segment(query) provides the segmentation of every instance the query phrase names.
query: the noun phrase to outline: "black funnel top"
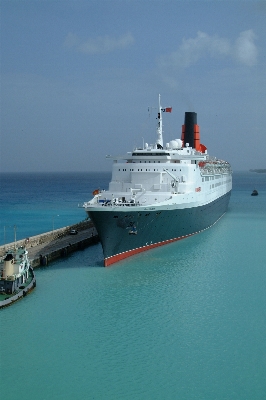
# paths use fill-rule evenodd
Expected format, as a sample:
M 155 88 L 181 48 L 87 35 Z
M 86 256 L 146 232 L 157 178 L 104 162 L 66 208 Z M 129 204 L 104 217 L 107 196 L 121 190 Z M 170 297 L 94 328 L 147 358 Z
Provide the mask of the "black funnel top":
M 185 127 L 184 140 L 184 148 L 187 142 L 188 144 L 189 142 L 189 147 L 194 147 L 194 125 L 197 124 L 197 113 L 193 112 L 185 112 L 185 119 L 184 123 Z

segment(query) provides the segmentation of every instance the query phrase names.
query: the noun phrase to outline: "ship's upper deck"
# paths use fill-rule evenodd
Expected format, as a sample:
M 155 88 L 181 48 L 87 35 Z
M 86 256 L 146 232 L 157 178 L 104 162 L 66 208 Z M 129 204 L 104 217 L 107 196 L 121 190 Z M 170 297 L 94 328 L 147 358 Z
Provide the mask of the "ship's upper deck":
M 196 113 L 185 113 L 185 123 L 182 127 L 181 139 L 174 139 L 165 144 L 163 143 L 162 114 L 165 109 L 161 108 L 159 96 L 157 139 L 154 144 L 143 143 L 142 147 L 138 147 L 122 155 L 114 156 L 109 155 L 105 157 L 113 160 L 112 177 L 108 190 L 103 192 L 96 190 L 93 199 L 85 205 L 86 208 L 104 205 L 111 205 L 115 204 L 124 205 L 137 205 L 157 204 L 172 201 L 173 195 L 177 202 L 188 202 L 204 201 L 211 196 L 222 195 L 231 189 L 231 166 L 226 162 L 209 156 L 207 149 L 200 141 L 199 127 L 196 118 Z
M 128 152 L 123 155 L 119 155 L 115 156 L 107 155 L 106 158 L 112 159 L 115 163 L 118 162 L 134 163 L 141 162 L 176 162 L 181 160 L 202 161 L 206 160 L 208 157 L 207 151 L 203 153 L 194 149 L 190 147 L 170 148 L 160 149 L 154 148 L 152 146 L 144 148 L 135 148 L 132 152 Z

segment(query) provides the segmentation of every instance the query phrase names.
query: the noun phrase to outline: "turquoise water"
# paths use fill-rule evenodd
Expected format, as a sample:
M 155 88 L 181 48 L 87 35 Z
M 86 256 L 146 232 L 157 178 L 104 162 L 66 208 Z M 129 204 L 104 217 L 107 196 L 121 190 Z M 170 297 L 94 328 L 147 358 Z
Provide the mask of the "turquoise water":
M 266 222 L 266 174 L 236 173 L 234 177 L 234 187 L 228 212 L 213 228 L 189 238 L 124 260 L 108 268 L 102 268 L 103 257 L 100 245 L 96 245 L 37 270 L 37 289 L 23 300 L 1 311 L 1 394 L 8 399 L 184 399 L 221 400 L 266 399 L 266 295 L 266 248 L 265 244 Z M 251 198 L 250 194 L 255 187 L 259 192 L 259 196 Z
M 105 173 L 4 173 L 0 174 L 0 201 L 1 205 L 0 216 L 0 244 L 9 243 L 14 241 L 14 226 L 16 226 L 16 236 L 18 240 L 66 226 L 71 225 L 84 220 L 86 216 L 83 208 L 80 207 L 84 202 L 92 197 L 92 191 L 98 188 L 103 189 L 107 189 L 111 174 Z

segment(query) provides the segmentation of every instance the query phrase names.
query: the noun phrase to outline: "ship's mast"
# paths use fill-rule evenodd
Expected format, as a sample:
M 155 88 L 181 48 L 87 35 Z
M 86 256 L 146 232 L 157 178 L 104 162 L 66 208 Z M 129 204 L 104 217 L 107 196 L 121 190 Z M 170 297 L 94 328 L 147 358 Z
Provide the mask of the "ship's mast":
M 157 139 L 156 143 L 158 148 L 163 148 L 163 137 L 162 132 L 163 134 L 162 127 L 162 110 L 160 100 L 160 93 L 159 96 L 159 100 L 158 117 L 157 134 Z

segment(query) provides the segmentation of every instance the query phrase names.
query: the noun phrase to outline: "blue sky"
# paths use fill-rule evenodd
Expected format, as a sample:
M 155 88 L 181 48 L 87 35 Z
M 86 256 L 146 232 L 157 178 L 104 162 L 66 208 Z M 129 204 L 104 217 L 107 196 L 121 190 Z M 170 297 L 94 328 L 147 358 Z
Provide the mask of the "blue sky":
M 47 1 L 1 0 L 1 171 L 7 172 L 26 171 L 109 171 L 112 163 L 104 158 L 108 154 L 122 154 L 145 142 L 154 143 L 156 138 L 156 109 L 148 114 L 148 107 L 157 107 L 160 92 L 163 107 L 173 106 L 173 113 L 164 115 L 164 143 L 180 136 L 185 111 L 197 111 L 201 134 L 201 142 L 206 145 L 210 154 L 229 161 L 235 170 L 247 170 L 251 168 L 266 168 L 265 156 L 266 140 L 265 118 L 266 94 L 266 1 L 207 1 L 147 0 Z

